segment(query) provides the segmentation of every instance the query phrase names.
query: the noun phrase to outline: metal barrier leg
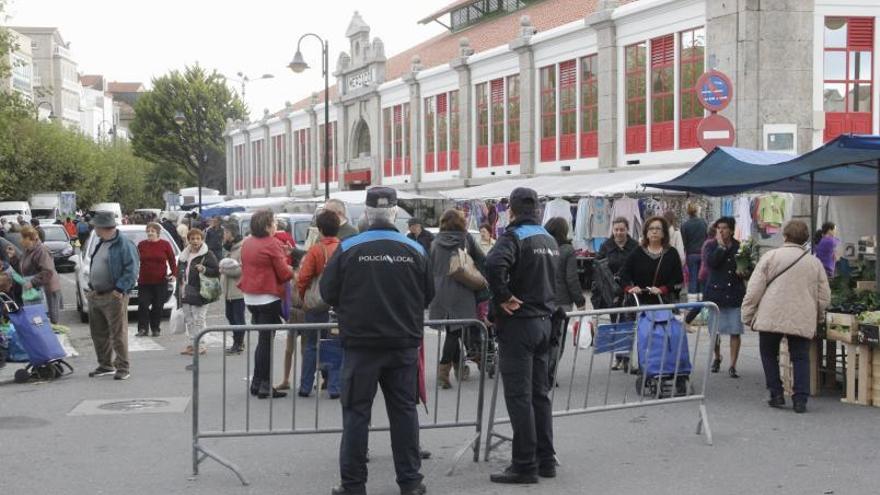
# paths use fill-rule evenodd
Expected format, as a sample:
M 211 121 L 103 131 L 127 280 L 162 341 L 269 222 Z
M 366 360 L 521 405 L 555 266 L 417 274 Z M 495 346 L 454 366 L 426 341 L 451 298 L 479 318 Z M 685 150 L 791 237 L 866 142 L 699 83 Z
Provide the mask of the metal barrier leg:
M 207 458 L 211 458 L 234 473 L 239 479 L 243 486 L 248 486 L 250 483 L 243 475 L 238 467 L 233 463 L 197 444 L 194 444 L 193 448 L 194 454 L 194 459 L 200 451 L 203 455 L 202 459 L 195 459 L 196 464 Z
M 703 431 L 707 445 L 713 445 L 713 438 L 710 426 L 708 420 L 708 414 L 706 406 L 703 402 L 700 405 L 700 419 L 698 423 L 696 432 L 698 435 Z

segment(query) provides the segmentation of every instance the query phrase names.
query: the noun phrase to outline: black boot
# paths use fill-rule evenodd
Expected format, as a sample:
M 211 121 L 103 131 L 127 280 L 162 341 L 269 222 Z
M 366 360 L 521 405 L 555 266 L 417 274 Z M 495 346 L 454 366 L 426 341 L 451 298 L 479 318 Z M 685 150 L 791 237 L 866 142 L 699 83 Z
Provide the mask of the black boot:
M 781 408 L 785 406 L 785 400 L 783 395 L 771 395 L 771 397 L 768 401 L 768 405 L 773 408 Z
M 793 409 L 795 413 L 806 413 L 807 409 L 806 404 L 807 404 L 806 400 L 793 400 Z
M 513 467 L 509 465 L 502 473 L 490 475 L 490 481 L 494 483 L 507 484 L 533 484 L 538 483 L 538 476 L 534 473 L 528 474 L 515 471 Z
M 423 495 L 427 493 L 426 487 L 423 483 L 419 483 L 419 484 L 413 487 L 409 488 L 400 488 L 400 495 Z

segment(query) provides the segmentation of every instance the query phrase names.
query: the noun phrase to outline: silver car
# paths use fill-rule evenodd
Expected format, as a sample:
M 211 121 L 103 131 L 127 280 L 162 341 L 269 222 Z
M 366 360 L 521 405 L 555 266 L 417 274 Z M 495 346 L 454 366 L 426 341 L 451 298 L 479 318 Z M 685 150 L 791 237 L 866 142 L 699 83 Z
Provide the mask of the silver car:
M 77 309 L 80 315 L 80 320 L 84 323 L 88 322 L 88 300 L 86 296 L 86 290 L 88 286 L 89 271 L 91 262 L 91 257 L 97 245 L 98 238 L 93 230 L 80 254 L 81 260 L 76 266 L 76 289 Z M 141 225 L 120 225 L 116 227 L 121 235 L 125 236 L 136 245 L 147 238 L 145 226 Z M 173 281 L 168 283 L 170 296 L 164 305 L 164 314 L 168 315 L 174 307 L 174 303 L 176 299 L 176 285 Z M 163 228 L 159 236 L 170 243 L 174 252 L 175 260 L 181 251 L 168 233 Z M 133 312 L 138 310 L 138 292 L 136 287 L 130 294 L 128 311 Z M 167 274 L 171 275 L 171 270 L 167 268 Z

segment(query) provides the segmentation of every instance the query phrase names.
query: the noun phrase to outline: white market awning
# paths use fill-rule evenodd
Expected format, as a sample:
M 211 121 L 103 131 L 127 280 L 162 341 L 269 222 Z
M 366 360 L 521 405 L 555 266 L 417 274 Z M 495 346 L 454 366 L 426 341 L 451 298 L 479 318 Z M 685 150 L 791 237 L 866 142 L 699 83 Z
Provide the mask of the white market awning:
M 649 171 L 641 170 L 628 170 L 572 175 L 539 176 L 530 178 L 508 179 L 472 187 L 451 190 L 440 193 L 448 198 L 461 200 L 482 199 L 496 199 L 507 197 L 516 187 L 527 187 L 536 191 L 539 196 L 559 197 L 564 196 L 605 196 L 617 194 L 647 192 L 653 193 L 662 191 L 642 187 L 642 183 L 655 182 L 654 178 L 674 178 L 685 172 L 688 168 Z
M 366 200 L 366 190 L 356 190 L 354 191 L 338 191 L 330 193 L 330 198 L 339 200 L 349 204 L 364 204 Z M 442 197 L 433 197 L 420 195 L 405 191 L 397 190 L 397 197 L 399 200 L 446 199 Z M 310 202 L 323 203 L 325 200 L 324 194 L 313 198 L 300 198 L 293 200 L 297 202 Z
M 221 203 L 213 204 L 210 207 L 227 207 L 231 208 L 240 207 L 249 210 L 280 207 L 292 201 L 292 199 L 288 197 L 264 197 L 260 198 L 238 198 L 225 201 Z

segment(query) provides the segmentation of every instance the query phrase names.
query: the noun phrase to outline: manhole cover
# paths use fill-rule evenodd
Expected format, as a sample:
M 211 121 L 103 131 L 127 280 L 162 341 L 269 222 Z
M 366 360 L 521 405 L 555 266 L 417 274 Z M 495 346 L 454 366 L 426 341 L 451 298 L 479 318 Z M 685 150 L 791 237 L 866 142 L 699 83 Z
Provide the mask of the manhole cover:
M 139 400 L 128 400 L 105 403 L 98 406 L 99 409 L 111 411 L 119 411 L 123 412 L 130 411 L 139 411 L 147 409 L 163 408 L 169 406 L 170 402 L 163 400 Z

